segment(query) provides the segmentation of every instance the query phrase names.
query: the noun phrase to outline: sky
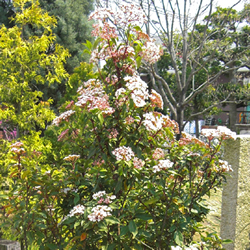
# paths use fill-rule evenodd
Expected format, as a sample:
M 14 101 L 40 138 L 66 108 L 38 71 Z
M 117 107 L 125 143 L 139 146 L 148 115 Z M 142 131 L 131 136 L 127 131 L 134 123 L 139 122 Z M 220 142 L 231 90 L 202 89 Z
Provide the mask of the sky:
M 239 1 L 235 0 L 218 0 L 217 2 L 217 6 L 218 5 L 225 8 L 228 7 L 230 7 Z M 233 8 L 237 10 L 238 10 L 238 11 L 243 9 L 244 5 L 244 3 L 248 3 L 247 2 L 246 0 L 241 0 L 241 2 Z

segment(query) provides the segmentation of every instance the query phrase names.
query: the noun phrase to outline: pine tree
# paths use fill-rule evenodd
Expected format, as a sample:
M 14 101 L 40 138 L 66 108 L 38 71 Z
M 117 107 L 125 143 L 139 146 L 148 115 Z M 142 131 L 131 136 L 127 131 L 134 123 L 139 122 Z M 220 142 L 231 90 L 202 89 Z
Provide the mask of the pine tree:
M 93 0 L 40 0 L 41 7 L 50 13 L 50 15 L 54 15 L 57 19 L 57 26 L 54 31 L 57 38 L 56 42 L 62 45 L 69 50 L 71 57 L 67 61 L 66 69 L 68 73 L 72 73 L 75 67 L 79 66 L 81 61 L 86 61 L 86 55 L 83 54 L 84 47 L 83 43 L 87 40 L 91 40 L 90 32 L 92 28 L 90 22 L 87 21 L 89 14 L 93 8 Z
M 11 23 L 10 16 L 11 18 L 14 14 L 14 11 L 12 1 L 10 0 L 0 0 L 0 25 L 3 24 L 7 27 L 13 27 L 14 23 L 12 21 Z

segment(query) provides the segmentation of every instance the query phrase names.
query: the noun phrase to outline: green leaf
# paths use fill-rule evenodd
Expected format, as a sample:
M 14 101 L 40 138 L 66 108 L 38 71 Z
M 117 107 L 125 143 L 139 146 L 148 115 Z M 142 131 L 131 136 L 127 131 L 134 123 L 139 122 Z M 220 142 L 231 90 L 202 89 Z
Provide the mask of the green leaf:
M 141 57 L 139 55 L 136 59 L 137 68 L 139 68 L 141 65 Z
M 130 232 L 133 234 L 133 238 L 137 235 L 138 231 L 136 225 L 134 221 L 130 221 L 128 227 Z
M 151 220 L 152 218 L 152 216 L 148 214 L 140 213 L 139 213 L 135 215 L 135 217 L 143 220 Z
M 128 226 L 121 226 L 120 235 L 121 236 L 126 235 L 129 231 L 129 230 Z
M 109 244 L 107 250 L 113 250 L 115 248 L 116 244 L 114 243 L 110 245 Z
M 115 189 L 115 194 L 116 194 L 121 190 L 122 184 L 122 179 L 118 179 L 120 180 L 118 181 L 116 186 Z
M 54 244 L 49 243 L 46 245 L 50 248 L 48 249 L 54 250 L 58 249 L 58 246 Z
M 76 204 L 78 203 L 80 199 L 79 194 L 75 194 L 74 201 L 74 205 L 78 205 Z
M 120 223 L 119 219 L 112 217 L 106 217 L 105 220 L 108 224 L 112 225 L 113 224 L 119 224 Z
M 92 48 L 92 43 L 88 40 L 86 40 L 86 43 L 84 44 L 90 51 Z
M 102 126 L 104 122 L 104 119 L 102 113 L 98 113 L 98 118 L 101 124 Z
M 181 245 L 183 244 L 183 236 L 181 232 L 180 231 L 176 231 L 174 234 L 174 240 L 176 244 L 180 246 Z

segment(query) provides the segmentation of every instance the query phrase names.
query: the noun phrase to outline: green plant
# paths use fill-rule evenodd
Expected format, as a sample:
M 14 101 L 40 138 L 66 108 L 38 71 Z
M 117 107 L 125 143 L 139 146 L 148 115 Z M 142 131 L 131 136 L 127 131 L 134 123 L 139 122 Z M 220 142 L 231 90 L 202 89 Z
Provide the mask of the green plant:
M 155 107 L 162 108 L 163 103 L 160 95 L 154 91 L 148 92 L 146 83 L 141 80 L 136 70 L 143 59 L 153 64 L 160 56 L 161 50 L 138 26 L 138 21 L 144 21 L 142 13 L 138 9 L 131 13 L 127 11 L 128 6 L 122 6 L 122 12 L 114 13 L 110 10 L 96 11 L 91 17 L 103 20 L 103 25 L 96 25 L 93 33 L 99 36 L 93 46 L 90 42 L 86 44 L 91 54 L 91 61 L 97 63 L 98 71 L 97 77 L 84 82 L 78 89 L 79 98 L 65 106 L 65 112 L 56 117 L 45 133 L 50 136 L 51 143 L 46 138 L 35 141 L 28 138 L 22 142 L 13 143 L 7 156 L 9 169 L 8 179 L 12 182 L 10 191 L 4 202 L 5 216 L 11 216 L 11 220 L 7 221 L 19 234 L 24 246 L 34 243 L 41 249 L 204 249 L 222 249 L 222 240 L 216 235 L 206 235 L 201 223 L 209 212 L 205 204 L 205 197 L 211 190 L 220 187 L 227 173 L 232 168 L 225 162 L 220 160 L 220 150 L 223 140 L 234 137 L 233 133 L 221 126 L 216 130 L 203 130 L 208 142 L 201 141 L 183 133 L 181 140 L 176 140 L 178 125 L 167 116 L 155 111 Z M 124 28 L 124 40 L 119 42 L 116 29 L 107 22 L 107 16 Z M 98 67 L 98 59 L 104 59 L 106 63 L 102 69 Z M 194 242 L 194 234 L 200 234 L 202 242 Z M 57 142 L 51 138 L 57 135 Z M 218 138 L 217 143 L 213 143 L 214 138 Z M 34 148 L 40 144 L 39 150 Z

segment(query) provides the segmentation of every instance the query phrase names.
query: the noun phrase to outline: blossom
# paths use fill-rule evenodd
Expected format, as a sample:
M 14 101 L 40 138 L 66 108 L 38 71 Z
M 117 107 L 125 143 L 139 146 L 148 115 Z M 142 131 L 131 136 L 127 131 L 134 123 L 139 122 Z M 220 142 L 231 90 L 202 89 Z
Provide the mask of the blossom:
M 103 39 L 109 40 L 113 38 L 118 38 L 117 33 L 115 28 L 110 26 L 107 22 L 103 22 L 105 23 L 103 25 L 97 24 L 93 24 L 93 26 L 94 30 L 91 32 L 92 36 L 99 37 L 101 37 Z
M 130 147 L 120 146 L 122 147 L 116 148 L 116 149 L 112 151 L 112 154 L 116 156 L 116 160 L 122 160 L 129 161 L 134 157 L 134 153 Z
M 214 129 L 202 129 L 201 131 L 201 135 L 203 135 L 209 139 L 207 140 L 211 140 L 215 138 L 230 139 L 236 139 L 236 133 L 231 131 L 231 130 L 224 126 L 218 126 L 216 130 Z
M 153 107 L 158 107 L 162 109 L 163 109 L 163 101 L 161 95 L 160 95 L 154 90 L 152 90 L 150 95 L 149 96 L 151 103 Z
M 110 201 L 116 199 L 116 196 L 114 195 L 107 195 L 105 191 L 100 191 L 92 195 L 92 197 L 94 200 L 98 200 L 98 204 L 99 204 L 103 203 L 108 204 L 112 203 L 112 201 Z
M 157 131 L 161 129 L 163 124 L 163 120 L 161 115 L 159 113 L 155 112 L 150 112 L 143 115 L 144 119 L 145 118 L 143 122 L 142 123 L 146 128 L 149 131 Z
M 89 19 L 90 20 L 94 20 L 92 19 L 97 20 L 104 21 L 109 18 L 113 18 L 112 17 L 114 13 L 111 9 L 107 8 L 99 8 L 94 11 L 94 12 L 90 14 Z
M 71 115 L 75 113 L 75 111 L 71 110 L 67 110 L 69 111 L 66 111 L 59 116 L 57 117 L 53 120 L 52 125 L 59 126 L 60 123 L 64 120 L 68 120 L 68 119 Z
M 64 139 L 68 133 L 69 131 L 69 129 L 65 129 L 67 130 L 62 131 L 60 135 L 58 137 L 58 141 L 60 141 Z
M 164 151 L 160 148 L 156 148 L 155 151 L 154 151 L 152 156 L 154 160 L 158 160 L 162 158 L 164 158 Z
M 224 172 L 228 172 L 233 171 L 232 166 L 231 168 L 231 164 L 230 166 L 227 161 L 221 160 L 219 160 L 219 166 L 217 168 L 218 171 Z
M 142 80 L 138 75 L 133 75 L 135 76 L 127 76 L 123 79 L 127 82 L 126 85 L 127 89 L 131 91 L 131 97 L 133 100 L 136 107 L 142 107 L 146 105 L 145 99 L 146 100 L 149 96 L 149 94 L 147 88 L 147 83 Z
M 140 169 L 144 166 L 145 162 L 142 160 L 136 157 L 134 157 L 133 162 L 134 166 L 136 169 Z
M 120 98 L 118 97 L 121 96 L 126 93 L 126 90 L 124 88 L 120 88 L 116 90 L 115 95 L 116 98 Z
M 162 170 L 165 170 L 172 167 L 174 163 L 167 159 L 165 160 L 160 160 L 158 165 L 154 166 L 153 167 L 153 171 L 154 173 L 158 172 Z
M 121 106 L 122 105 L 126 102 L 127 98 L 126 94 L 125 96 L 126 90 L 124 88 L 120 88 L 116 90 L 115 94 L 116 100 L 117 98 L 116 104 L 117 106 Z
M 125 118 L 125 123 L 129 125 L 130 124 L 134 123 L 134 118 L 130 116 L 129 116 Z
M 63 159 L 66 161 L 75 162 L 79 157 L 80 159 L 80 155 L 70 155 L 66 157 Z
M 171 246 L 171 250 L 181 250 L 183 249 L 179 246 Z
M 24 144 L 21 142 L 18 141 L 12 144 L 11 145 L 10 147 L 13 148 L 19 148 L 23 146 Z
M 77 204 L 79 205 L 74 206 L 73 209 L 71 209 L 68 216 L 71 217 L 77 215 L 79 215 L 84 214 L 85 208 L 83 205 Z
M 114 14 L 114 24 L 118 26 L 126 29 L 129 25 L 134 26 L 141 26 L 145 23 L 147 22 L 146 16 L 145 15 L 142 9 L 138 6 L 134 4 L 123 4 L 121 5 L 120 6 L 120 10 L 119 10 L 115 13 Z
M 118 132 L 116 129 L 112 128 L 113 129 L 108 129 L 109 133 L 108 137 L 109 139 L 113 139 L 117 137 L 119 133 Z
M 65 109 L 69 109 L 74 105 L 74 101 L 72 100 L 65 108 Z
M 91 213 L 92 211 L 92 213 L 88 215 L 88 219 L 93 222 L 98 222 L 104 219 L 105 217 L 113 215 L 110 213 L 112 210 L 112 209 L 106 205 L 97 205 L 96 207 L 92 208 Z
M 101 110 L 103 114 L 109 115 L 115 112 L 115 111 L 109 104 L 109 98 L 107 94 L 106 95 L 103 89 L 103 85 L 100 82 L 95 80 L 96 79 L 91 79 L 84 84 L 84 86 L 79 87 L 77 92 L 81 95 L 78 98 L 78 102 L 74 105 L 84 108 L 86 107 L 88 111 L 91 111 L 97 109 Z
M 140 54 L 145 61 L 151 64 L 153 64 L 157 62 L 160 58 L 163 53 L 163 51 L 160 47 L 160 46 L 155 44 L 153 41 L 148 41 L 150 42 L 146 42 L 142 48 L 142 50 Z

